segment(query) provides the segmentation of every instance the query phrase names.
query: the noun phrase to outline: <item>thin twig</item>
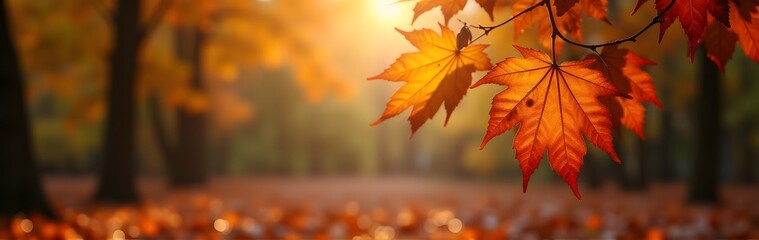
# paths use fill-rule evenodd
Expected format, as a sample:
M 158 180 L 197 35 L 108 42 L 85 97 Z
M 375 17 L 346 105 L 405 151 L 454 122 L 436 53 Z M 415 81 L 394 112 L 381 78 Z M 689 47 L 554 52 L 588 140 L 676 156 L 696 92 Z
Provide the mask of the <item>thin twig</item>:
M 512 21 L 518 17 L 526 13 L 531 11 L 539 6 L 545 4 L 545 1 L 539 1 L 539 2 L 527 8 L 508 19 L 496 25 L 491 26 L 473 25 L 469 25 L 469 27 L 478 29 L 483 30 L 483 33 L 478 36 L 471 41 L 470 40 L 470 44 L 476 41 L 484 36 L 489 34 L 491 31 L 504 25 Z M 459 21 L 465 24 L 466 26 L 466 23 L 460 20 Z
M 638 37 L 654 25 L 660 23 L 664 21 L 663 16 L 665 14 L 674 6 L 676 0 L 671 0 L 669 4 L 656 16 L 652 20 L 652 21 L 639 31 L 633 35 L 627 38 L 621 39 L 599 44 L 587 44 L 576 42 L 567 38 L 559 31 L 556 23 L 553 16 L 552 9 L 550 6 L 549 0 L 543 0 L 546 4 L 548 12 L 549 18 L 551 22 L 553 29 L 553 33 L 567 43 L 580 47 L 586 48 L 594 52 L 597 52 L 597 48 L 600 47 L 620 44 L 626 42 L 636 42 Z
M 556 36 L 557 36 L 556 34 L 552 34 L 551 38 L 552 38 L 551 46 L 552 50 L 552 63 L 554 66 L 558 66 L 556 54 L 556 51 L 552 49 L 555 49 Z
M 174 1 L 172 0 L 161 0 L 158 7 L 148 19 L 146 23 L 142 27 L 140 35 L 144 37 L 148 35 L 159 25 L 161 21 L 168 11 Z
M 551 47 L 552 53 L 552 62 L 555 67 L 557 65 L 556 50 L 555 45 L 556 37 L 558 36 L 565 41 L 567 41 L 564 36 L 560 32 L 553 16 L 552 9 L 550 5 L 550 0 L 543 0 L 544 3 L 547 8 L 549 18 L 552 28 L 552 43 Z

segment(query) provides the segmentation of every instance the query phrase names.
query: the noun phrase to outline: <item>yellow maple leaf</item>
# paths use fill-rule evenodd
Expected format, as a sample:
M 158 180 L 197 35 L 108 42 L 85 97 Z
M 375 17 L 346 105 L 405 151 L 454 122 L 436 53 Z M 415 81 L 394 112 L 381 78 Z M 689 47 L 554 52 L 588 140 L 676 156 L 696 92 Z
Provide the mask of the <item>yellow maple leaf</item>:
M 420 51 L 418 52 L 404 53 L 390 67 L 380 74 L 369 79 L 383 79 L 395 82 L 406 82 L 391 98 L 382 116 L 371 125 L 376 125 L 388 118 L 394 117 L 413 105 L 412 111 L 409 117 L 413 133 L 437 112 L 440 107 L 444 102 L 447 113 L 446 124 L 452 112 L 466 93 L 471 84 L 473 72 L 492 68 L 489 57 L 482 51 L 489 45 L 481 44 L 476 44 L 464 46 L 460 49 L 457 45 L 457 40 L 452 30 L 440 24 L 441 35 L 430 29 L 425 29 L 408 32 L 397 30 Z

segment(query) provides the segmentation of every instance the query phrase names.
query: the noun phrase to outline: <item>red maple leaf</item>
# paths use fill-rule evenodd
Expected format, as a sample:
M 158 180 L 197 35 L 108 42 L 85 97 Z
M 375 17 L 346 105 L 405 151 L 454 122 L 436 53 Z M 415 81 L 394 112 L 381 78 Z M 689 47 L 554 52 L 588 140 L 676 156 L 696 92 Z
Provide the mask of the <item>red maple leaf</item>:
M 703 38 L 707 24 L 707 13 L 729 28 L 730 24 L 728 19 L 729 13 L 727 0 L 677 0 L 672 8 L 662 15 L 663 21 L 660 25 L 660 32 L 659 41 L 661 41 L 667 29 L 674 23 L 675 19 L 678 19 L 688 39 L 688 54 L 691 60 L 694 60 L 695 51 Z M 673 0 L 656 0 L 656 8 L 660 15 Z
M 608 46 L 603 49 L 600 55 L 590 54 L 585 58 L 597 60 L 588 67 L 603 73 L 610 82 L 621 92 L 630 95 L 625 97 L 617 96 L 602 97 L 601 101 L 605 104 L 611 113 L 612 124 L 616 127 L 623 126 L 635 132 L 640 138 L 644 139 L 643 127 L 645 119 L 645 108 L 641 102 L 648 102 L 653 103 L 663 110 L 663 106 L 657 96 L 651 76 L 640 68 L 643 66 L 657 64 L 650 60 L 646 59 L 627 49 L 622 49 L 615 46 Z

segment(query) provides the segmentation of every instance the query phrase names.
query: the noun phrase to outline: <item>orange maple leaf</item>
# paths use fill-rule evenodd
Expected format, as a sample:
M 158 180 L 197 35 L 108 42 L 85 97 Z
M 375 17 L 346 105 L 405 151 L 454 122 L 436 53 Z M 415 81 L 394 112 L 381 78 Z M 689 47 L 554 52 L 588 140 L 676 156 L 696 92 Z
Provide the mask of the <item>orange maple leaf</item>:
M 578 41 L 583 41 L 583 37 L 580 28 L 582 20 L 581 13 L 603 21 L 609 23 L 606 14 L 606 0 L 578 0 L 579 4 L 577 7 L 566 6 L 570 3 L 557 2 L 553 7 L 558 13 L 558 7 L 567 8 L 562 14 L 557 14 L 555 19 L 558 30 L 564 35 L 568 35 Z M 543 7 L 539 7 L 515 19 L 514 24 L 515 32 L 514 37 L 515 41 L 528 27 L 537 26 L 538 30 L 538 38 L 543 47 L 547 49 L 551 49 L 553 29 L 551 23 L 548 19 L 548 11 Z M 512 13 L 515 15 L 536 4 L 543 0 L 517 0 L 512 7 Z M 561 51 L 563 45 L 563 41 L 558 40 L 555 46 L 557 52 Z M 577 4 L 570 4 L 573 6 Z
M 492 68 L 489 57 L 482 51 L 489 45 L 483 44 L 475 44 L 464 46 L 460 49 L 457 45 L 457 40 L 452 30 L 440 24 L 441 35 L 430 29 L 425 29 L 408 32 L 397 30 L 410 42 L 421 51 L 410 53 L 404 53 L 390 67 L 380 74 L 369 79 L 383 79 L 396 82 L 407 82 L 394 93 L 381 117 L 371 125 L 375 126 L 386 119 L 396 116 L 413 105 L 409 119 L 412 129 L 412 134 L 429 119 L 433 117 L 444 102 L 447 113 L 445 123 L 447 123 L 452 112 L 466 93 L 467 89 L 471 84 L 473 72 Z
M 523 173 L 523 191 L 526 191 L 529 179 L 547 150 L 550 165 L 568 184 L 577 198 L 581 198 L 577 186 L 577 179 L 586 149 L 583 134 L 595 145 L 608 153 L 615 161 L 620 162 L 614 149 L 612 141 L 610 114 L 597 98 L 605 96 L 616 96 L 620 95 L 614 86 L 606 80 L 601 72 L 586 67 L 595 61 L 565 62 L 556 66 L 545 53 L 531 49 L 515 46 L 525 58 L 506 58 L 472 87 L 489 83 L 509 86 L 493 98 L 488 129 L 481 146 L 485 146 L 489 140 L 521 123 L 513 144 Z
M 619 96 L 614 96 L 602 97 L 600 100 L 604 103 L 611 113 L 611 118 L 615 128 L 620 126 L 624 126 L 637 134 L 642 139 L 644 138 L 643 127 L 645 119 L 645 109 L 641 102 L 649 102 L 655 104 L 661 109 L 664 108 L 656 94 L 655 88 L 650 75 L 641 69 L 642 66 L 657 64 L 650 60 L 646 59 L 627 49 L 621 49 L 616 46 L 608 46 L 603 49 L 600 55 L 592 54 L 587 55 L 585 59 L 591 59 L 596 61 L 588 67 L 594 69 L 603 73 L 606 78 L 621 92 L 630 95 L 625 97 Z
M 412 21 L 412 25 L 418 17 L 422 14 L 426 12 L 431 10 L 436 7 L 440 7 L 444 18 L 445 25 L 448 25 L 449 20 L 457 13 L 465 7 L 467 0 L 419 0 L 413 9 L 414 13 Z M 475 0 L 489 15 L 492 21 L 493 19 L 493 12 L 495 4 L 495 0 Z M 402 0 L 398 2 L 413 1 L 411 0 Z

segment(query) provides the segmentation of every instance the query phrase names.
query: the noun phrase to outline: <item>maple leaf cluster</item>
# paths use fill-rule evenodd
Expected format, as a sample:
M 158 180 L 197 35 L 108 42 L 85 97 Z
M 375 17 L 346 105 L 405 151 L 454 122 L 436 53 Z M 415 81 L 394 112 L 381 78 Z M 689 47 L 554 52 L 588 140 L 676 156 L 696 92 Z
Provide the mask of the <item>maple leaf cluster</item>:
M 446 124 L 454 110 L 469 89 L 485 84 L 503 85 L 508 87 L 493 98 L 487 130 L 481 148 L 494 137 L 519 126 L 513 145 L 523 173 L 523 186 L 525 192 L 531 175 L 547 151 L 549 164 L 567 183 L 577 198 L 581 198 L 577 186 L 577 180 L 586 150 L 585 139 L 609 154 L 614 161 L 621 162 L 613 146 L 612 130 L 624 126 L 644 139 L 645 108 L 642 101 L 664 108 L 657 96 L 652 79 L 641 67 L 657 64 L 618 44 L 635 41 L 640 34 L 655 24 L 660 26 L 660 40 L 676 19 L 680 21 L 688 40 L 688 54 L 692 61 L 697 47 L 703 44 L 708 53 L 708 57 L 722 69 L 733 53 L 736 42 L 741 44 L 746 55 L 759 63 L 759 4 L 754 0 L 654 0 L 658 15 L 638 33 L 626 39 L 596 45 L 584 44 L 581 30 L 583 14 L 611 25 L 607 17 L 607 0 L 515 0 L 511 6 L 513 17 L 498 25 L 487 27 L 464 24 L 457 36 L 447 26 L 450 19 L 466 6 L 467 0 L 419 0 L 414 8 L 413 22 L 424 12 L 440 7 L 446 25 L 440 24 L 440 34 L 430 29 L 409 31 L 397 30 L 420 51 L 402 54 L 386 71 L 368 79 L 381 79 L 406 83 L 391 96 L 384 113 L 372 126 L 412 108 L 409 118 L 413 134 L 445 104 Z M 539 44 L 553 52 L 553 58 L 544 52 L 514 45 L 523 57 L 509 57 L 493 66 L 485 51 L 487 44 L 473 44 L 470 26 L 485 31 L 476 39 L 513 20 L 516 40 L 528 27 L 537 26 Z M 583 60 L 556 63 L 556 55 L 566 43 L 592 51 Z M 494 0 L 475 0 L 493 20 Z M 472 74 L 477 71 L 488 71 L 484 77 L 472 85 Z M 634 14 L 648 0 L 639 0 L 633 10 Z

